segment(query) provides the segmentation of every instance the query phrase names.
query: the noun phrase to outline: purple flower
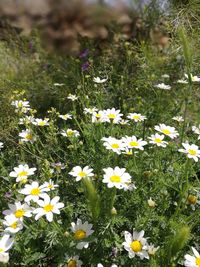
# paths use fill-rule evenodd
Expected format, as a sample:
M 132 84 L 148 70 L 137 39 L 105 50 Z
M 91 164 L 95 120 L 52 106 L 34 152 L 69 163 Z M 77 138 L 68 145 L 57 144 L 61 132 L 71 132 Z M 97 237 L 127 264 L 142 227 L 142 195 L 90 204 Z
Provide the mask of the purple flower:
M 87 71 L 89 67 L 90 66 L 88 61 L 87 61 L 83 63 L 81 67 L 82 71 Z
M 89 49 L 86 49 L 82 51 L 79 56 L 81 58 L 86 58 L 87 57 L 89 53 Z

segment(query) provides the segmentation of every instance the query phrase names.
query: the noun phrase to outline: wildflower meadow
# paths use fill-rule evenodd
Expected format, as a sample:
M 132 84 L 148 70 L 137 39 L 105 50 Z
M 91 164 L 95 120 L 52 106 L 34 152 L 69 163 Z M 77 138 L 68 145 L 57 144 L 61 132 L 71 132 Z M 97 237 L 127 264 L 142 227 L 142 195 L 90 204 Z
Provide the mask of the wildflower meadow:
M 0 123 L 1 127 L 0 136 L 0 266 L 51 267 L 119 267 L 123 266 L 138 267 L 200 267 L 200 117 L 199 113 L 200 89 L 200 69 L 199 30 L 198 1 L 189 1 L 179 5 L 169 0 L 173 10 L 169 13 L 164 11 L 154 4 L 148 6 L 141 15 L 146 28 L 162 22 L 169 37 L 168 46 L 160 48 L 151 40 L 125 38 L 116 24 L 109 23 L 110 39 L 104 43 L 80 37 L 80 53 L 62 54 L 46 50 L 37 29 L 33 29 L 28 37 L 14 37 L 7 41 L 0 40 L 0 94 Z

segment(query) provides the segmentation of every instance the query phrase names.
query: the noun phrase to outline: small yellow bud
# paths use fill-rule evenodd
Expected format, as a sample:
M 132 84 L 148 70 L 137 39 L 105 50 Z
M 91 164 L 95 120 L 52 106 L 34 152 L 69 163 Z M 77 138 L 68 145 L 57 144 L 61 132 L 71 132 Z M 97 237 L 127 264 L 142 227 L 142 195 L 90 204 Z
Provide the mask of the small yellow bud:
M 151 196 L 149 200 L 148 198 L 148 201 L 147 201 L 150 208 L 155 208 L 156 204 L 156 202 L 152 200 Z
M 117 213 L 117 211 L 114 206 L 111 210 L 111 214 L 114 215 L 118 214 Z
M 197 201 L 197 197 L 193 195 L 189 195 L 187 199 L 188 203 L 194 205 L 195 205 Z
M 67 230 L 65 233 L 64 231 L 64 236 L 66 237 L 70 236 L 70 234 Z

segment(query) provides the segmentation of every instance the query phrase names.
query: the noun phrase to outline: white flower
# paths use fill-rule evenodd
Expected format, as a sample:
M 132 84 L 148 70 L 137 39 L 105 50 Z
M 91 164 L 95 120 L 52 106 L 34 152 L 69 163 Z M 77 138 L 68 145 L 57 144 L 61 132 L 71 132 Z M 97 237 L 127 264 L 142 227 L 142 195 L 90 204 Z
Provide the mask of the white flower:
M 56 169 L 56 171 L 60 172 L 61 170 L 67 168 L 64 166 L 66 165 L 60 162 L 55 162 L 57 163 L 51 163 L 51 166 Z
M 79 257 L 80 256 L 76 255 L 72 257 L 67 257 L 67 262 L 65 266 L 68 267 L 81 267 L 83 263 L 79 258 Z
M 36 202 L 40 199 L 38 198 L 45 198 L 46 193 L 44 193 L 50 190 L 44 184 L 40 186 L 38 182 L 32 182 L 32 184 L 26 184 L 24 188 L 19 190 L 18 192 L 27 196 L 25 197 L 24 201 L 26 202 L 30 202 L 32 199 L 35 203 Z
M 156 202 L 152 200 L 151 196 L 150 199 L 147 200 L 148 205 L 150 208 L 154 208 L 156 206 Z
M 160 132 L 168 136 L 172 139 L 176 138 L 179 134 L 175 129 L 174 127 L 168 126 L 164 124 L 158 124 L 160 125 L 156 125 L 154 128 L 155 130 Z
M 149 143 L 157 145 L 159 147 L 167 147 L 165 146 L 169 143 L 165 141 L 163 141 L 163 140 L 165 136 L 164 135 L 160 135 L 156 133 L 155 135 L 151 135 L 151 137 L 147 137 L 152 141 L 149 141 Z
M 19 141 L 23 142 L 27 142 L 34 143 L 34 142 L 36 139 L 33 135 L 32 131 L 28 129 L 26 129 L 19 133 L 19 137 L 21 137 L 21 140 Z
M 99 110 L 95 107 L 91 107 L 93 108 L 84 108 L 84 114 L 91 114 L 92 116 L 93 113 L 98 111 Z
M 41 208 L 36 208 L 33 212 L 35 215 L 36 213 L 35 220 L 37 220 L 41 217 L 45 215 L 47 220 L 50 222 L 54 221 L 53 220 L 53 214 L 60 214 L 60 209 L 64 207 L 64 203 L 59 202 L 60 197 L 56 196 L 51 200 L 49 196 L 47 194 L 44 196 L 44 200 L 38 200 L 37 203 Z
M 59 115 L 58 117 L 64 120 L 72 119 L 72 115 L 70 114 L 65 114 L 63 115 Z
M 199 267 L 200 265 L 200 255 L 198 251 L 193 247 L 191 247 L 194 255 L 192 256 L 188 254 L 185 255 L 184 258 L 185 256 L 184 266 L 189 267 Z
M 196 134 L 198 135 L 198 141 L 200 138 L 200 124 L 198 127 L 194 126 L 192 127 L 192 131 Z
M 121 151 L 124 149 L 125 145 L 122 141 L 122 140 L 117 139 L 112 137 L 108 137 L 108 138 L 105 137 L 100 140 L 104 141 L 103 146 L 107 147 L 106 148 L 106 149 L 111 150 L 114 152 L 118 153 L 116 154 L 121 154 Z
M 30 107 L 29 101 L 17 100 L 15 101 L 13 101 L 12 100 L 11 105 L 16 107 L 17 109 L 28 108 Z
M 194 76 L 191 74 L 190 73 L 192 82 L 200 82 L 200 77 L 196 76 Z M 188 80 L 189 79 L 188 74 L 185 74 L 185 76 Z
M 98 84 L 102 83 L 104 83 L 109 79 L 107 78 L 101 79 L 98 77 L 94 77 L 93 80 L 95 83 L 100 83 Z
M 93 169 L 90 169 L 89 166 L 86 166 L 83 168 L 79 166 L 76 166 L 68 173 L 74 177 L 76 177 L 76 181 L 80 181 L 82 178 L 91 177 L 95 175 L 92 173 Z
M 4 145 L 1 141 L 0 144 L 0 151 L 4 146 Z
M 37 126 L 43 127 L 44 126 L 48 126 L 49 124 L 48 120 L 49 122 L 49 118 L 42 119 L 38 118 L 36 118 L 32 123 Z
M 76 137 L 80 136 L 79 132 L 77 130 L 73 130 L 69 128 L 70 129 L 64 130 L 61 131 L 61 135 L 65 136 L 66 137 Z
M 102 182 L 105 183 L 107 183 L 108 188 L 117 187 L 115 188 L 122 189 L 127 188 L 127 184 L 130 184 L 131 182 L 131 177 L 127 172 L 126 174 L 126 169 L 124 168 L 115 167 L 114 169 L 110 167 L 102 170 L 105 172 Z
M 139 113 L 128 113 L 130 114 L 126 117 L 129 118 L 131 120 L 135 121 L 136 122 L 140 122 L 145 120 L 146 118 L 146 116 L 144 116 Z
M 124 115 L 120 113 L 120 110 L 116 110 L 115 108 L 111 108 L 113 109 L 109 109 L 105 110 L 105 122 L 113 122 L 114 124 L 118 124 L 120 122 L 121 118 Z
M 92 123 L 101 122 L 105 122 L 106 120 L 106 115 L 104 110 L 99 110 L 97 113 L 96 111 L 92 113 Z
M 122 140 L 125 144 L 127 147 L 128 148 L 132 149 L 133 148 L 141 150 L 145 150 L 144 149 L 143 145 L 144 147 L 147 143 L 148 142 L 141 140 L 143 139 L 137 139 L 136 136 L 130 136 L 132 137 L 125 136 L 127 137 L 123 137 Z
M 121 119 L 119 123 L 122 125 L 129 125 L 129 120 L 127 120 Z
M 58 186 L 58 185 L 53 183 L 55 182 L 50 179 L 49 181 L 44 183 L 43 185 L 47 188 L 50 190 L 48 191 L 52 191 L 55 190 Z
M 29 176 L 34 175 L 34 173 L 36 170 L 36 168 L 29 168 L 29 166 L 27 164 L 23 165 L 20 164 L 18 167 L 14 167 L 14 171 L 10 172 L 9 176 L 14 177 L 16 177 L 16 182 L 26 182 L 28 177 Z
M 168 74 L 164 74 L 160 77 L 165 78 L 166 78 L 166 79 L 170 77 Z
M 184 84 L 188 84 L 188 81 L 186 80 L 180 79 L 176 81 L 178 82 L 176 83 Z
M 8 205 L 10 209 L 8 210 L 3 211 L 4 216 L 5 215 L 9 215 L 13 214 L 17 219 L 22 220 L 23 220 L 24 217 L 31 217 L 32 215 L 32 209 L 27 203 L 21 204 L 21 202 L 16 202 L 13 204 L 8 204 Z
M 154 256 L 158 249 L 159 249 L 159 245 L 158 247 L 156 247 L 152 244 L 151 244 L 149 245 L 148 246 L 148 253 L 150 256 Z
M 163 84 L 165 83 L 163 83 L 155 85 L 155 87 L 161 89 L 166 90 L 170 90 L 171 88 L 171 86 L 169 85 Z
M 60 87 L 66 85 L 63 83 L 55 83 L 52 85 Z
M 78 99 L 78 96 L 71 94 L 69 94 L 67 98 L 73 101 L 74 101 Z
M 16 218 L 14 214 L 9 215 L 5 216 L 5 221 L 4 219 L 3 223 L 5 227 L 4 233 L 5 232 L 9 232 L 13 234 L 14 234 L 23 229 L 23 225 L 22 221 L 17 218 Z
M 0 262 L 7 263 L 9 260 L 9 254 L 7 252 L 12 246 L 14 242 L 14 239 L 9 237 L 11 236 L 7 234 L 4 234 L 0 240 Z
M 144 236 L 144 232 L 143 230 L 139 232 L 133 231 L 133 235 L 132 236 L 129 232 L 125 231 L 125 242 L 123 242 L 124 249 L 129 252 L 129 258 L 133 258 L 136 255 L 140 257 L 140 259 L 145 259 L 143 258 L 149 259 L 149 256 L 147 250 L 148 250 L 148 246 L 146 238 L 142 237 Z
M 35 118 L 32 116 L 26 116 L 24 117 L 19 119 L 19 123 L 20 125 L 24 124 L 28 124 L 33 123 Z
M 197 161 L 198 163 L 198 158 L 200 158 L 200 151 L 198 146 L 194 144 L 190 145 L 189 143 L 182 143 L 182 145 L 184 148 L 185 149 L 180 149 L 177 151 L 187 154 L 187 157 L 190 158 L 194 159 L 196 163 Z
M 77 219 L 77 223 L 72 222 L 71 225 L 71 229 L 74 234 L 74 237 L 77 242 L 78 242 L 76 248 L 79 249 L 88 248 L 89 244 L 89 242 L 84 240 L 86 238 L 90 236 L 94 231 L 95 230 L 92 230 L 93 225 L 88 223 L 87 221 L 83 223 L 81 219 Z
M 183 122 L 184 120 L 182 116 L 176 116 L 172 118 L 174 120 L 178 122 Z

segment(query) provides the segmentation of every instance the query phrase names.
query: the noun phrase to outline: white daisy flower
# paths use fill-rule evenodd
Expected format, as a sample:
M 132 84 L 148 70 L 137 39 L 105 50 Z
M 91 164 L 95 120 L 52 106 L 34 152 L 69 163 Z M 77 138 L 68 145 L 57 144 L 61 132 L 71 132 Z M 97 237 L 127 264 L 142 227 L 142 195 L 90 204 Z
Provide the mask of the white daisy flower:
M 188 81 L 183 79 L 179 79 L 178 81 L 177 79 L 177 83 L 184 84 L 188 84 Z
M 30 107 L 29 101 L 17 100 L 14 101 L 13 102 L 12 100 L 11 105 L 16 107 L 17 109 L 28 108 Z
M 158 247 L 160 246 L 156 247 L 152 244 L 151 244 L 149 245 L 148 246 L 148 253 L 150 256 L 154 256 L 157 251 L 160 247 Z
M 18 232 L 23 229 L 23 225 L 22 221 L 17 218 L 16 218 L 14 214 L 9 215 L 5 216 L 4 221 L 3 219 L 3 224 L 5 227 L 4 233 L 5 232 L 9 232 L 13 234 L 17 233 Z
M 107 138 L 105 137 L 100 140 L 104 141 L 103 146 L 107 147 L 106 148 L 106 149 L 111 150 L 114 152 L 118 153 L 116 154 L 121 154 L 121 151 L 124 149 L 125 145 L 122 141 L 122 140 L 117 139 L 113 137 L 109 137 Z
M 9 260 L 9 253 L 7 251 L 13 246 L 14 240 L 14 239 L 9 236 L 11 235 L 5 234 L 4 234 L 0 240 L 0 262 L 7 263 Z
M 172 139 L 176 138 L 179 134 L 174 127 L 168 126 L 164 124 L 158 124 L 160 125 L 156 125 L 154 128 L 155 130 L 160 132 L 168 136 Z
M 13 214 L 17 219 L 22 220 L 23 220 L 24 217 L 31 217 L 32 215 L 32 209 L 27 203 L 21 204 L 21 202 L 16 202 L 13 204 L 8 204 L 9 208 L 9 210 L 7 210 L 3 211 L 4 216 L 5 215 L 9 215 Z
M 35 202 L 36 202 L 41 198 L 43 198 L 44 199 L 46 195 L 46 192 L 50 190 L 44 184 L 40 186 L 38 182 L 33 182 L 30 184 L 26 184 L 24 188 L 19 190 L 18 192 L 27 196 L 25 197 L 24 201 L 26 202 L 30 202 L 31 200 Z
M 61 131 L 61 135 L 67 137 L 76 137 L 80 136 L 80 134 L 77 130 L 73 130 L 69 128 L 70 129 L 64 130 Z
M 193 247 L 191 247 L 193 252 L 193 256 L 192 256 L 188 254 L 187 253 L 184 257 L 185 259 L 184 263 L 184 266 L 189 267 L 199 267 L 200 265 L 200 255 L 198 251 Z
M 163 83 L 155 85 L 155 87 L 161 89 L 166 90 L 170 90 L 171 88 L 171 86 L 169 85 L 163 84 L 165 83 Z
M 194 133 L 198 135 L 198 141 L 200 138 L 200 124 L 198 127 L 194 126 L 192 126 L 192 130 Z
M 146 118 L 147 120 L 146 116 L 144 116 L 139 113 L 128 113 L 130 114 L 126 117 L 129 118 L 131 120 L 135 121 L 136 122 L 140 122 L 145 120 Z
M 119 125 L 130 125 L 129 122 L 129 120 L 127 120 L 121 119 L 119 123 L 121 124 Z
M 19 141 L 23 142 L 27 142 L 34 143 L 34 142 L 36 139 L 34 136 L 32 131 L 28 129 L 26 129 L 19 133 L 19 137 L 21 137 L 21 140 Z
M 195 211 L 195 207 L 197 204 L 200 205 L 200 196 L 198 192 L 194 195 L 195 194 L 192 194 L 188 195 L 187 199 L 187 203 L 191 205 L 193 211 L 194 209 Z
M 55 83 L 52 85 L 59 87 L 66 85 L 63 83 Z
M 149 141 L 149 143 L 157 145 L 159 147 L 167 147 L 165 146 L 169 143 L 163 140 L 165 136 L 164 135 L 160 135 L 156 133 L 155 135 L 151 135 L 151 137 L 147 137 L 152 141 Z
M 200 77 L 196 76 L 194 76 L 191 74 L 190 73 L 192 82 L 200 82 Z M 188 80 L 189 79 L 188 74 L 185 74 L 185 76 Z
M 184 120 L 182 116 L 176 116 L 172 118 L 174 120 L 178 122 L 183 122 Z
M 32 116 L 26 116 L 24 117 L 19 119 L 19 123 L 20 125 L 25 124 L 29 124 L 34 122 L 35 118 Z
M 74 177 L 76 177 L 76 181 L 80 181 L 82 178 L 91 177 L 95 175 L 92 173 L 93 169 L 91 168 L 90 170 L 89 166 L 86 166 L 83 168 L 79 166 L 76 166 L 68 173 Z
M 65 114 L 63 115 L 59 115 L 58 117 L 64 120 L 72 119 L 72 115 L 70 114 Z
M 127 188 L 127 184 L 130 184 L 131 182 L 131 177 L 128 172 L 127 174 L 125 168 L 119 168 L 118 166 L 114 168 L 114 169 L 110 167 L 103 169 L 103 170 L 105 173 L 103 177 L 103 178 L 102 182 L 107 184 L 108 188 L 117 187 L 115 188 L 122 189 Z
M 92 123 L 101 122 L 105 122 L 106 120 L 106 115 L 104 110 L 99 110 L 98 112 L 96 111 L 92 113 Z
M 98 111 L 99 110 L 95 107 L 91 107 L 93 108 L 84 108 L 84 114 L 91 114 L 92 116 L 93 113 Z
M 0 144 L 0 151 L 4 146 L 4 145 L 1 141 Z
M 41 119 L 40 118 L 36 118 L 32 123 L 37 126 L 43 127 L 44 126 L 48 126 L 49 124 L 49 118 Z
M 83 263 L 79 258 L 79 257 L 80 256 L 76 255 L 72 257 L 67 257 L 67 262 L 65 266 L 66 267 L 81 267 Z
M 16 182 L 26 182 L 28 177 L 32 175 L 34 175 L 34 174 L 36 170 L 36 168 L 28 168 L 30 167 L 26 164 L 24 165 L 20 164 L 18 167 L 14 167 L 14 171 L 10 172 L 9 176 L 12 177 L 16 177 Z
M 94 230 L 92 230 L 93 225 L 88 223 L 87 221 L 83 223 L 81 219 L 77 219 L 77 223 L 72 222 L 71 225 L 71 229 L 74 234 L 74 239 L 78 242 L 76 248 L 79 249 L 88 248 L 89 244 L 89 242 L 85 240 L 88 237 L 92 234 L 93 234 Z
M 57 172 L 59 172 L 64 169 L 66 168 L 65 164 L 64 164 L 60 162 L 55 162 L 57 163 L 51 163 L 51 166 L 56 169 Z
M 187 154 L 187 157 L 195 160 L 195 162 L 198 162 L 198 158 L 200 158 L 200 151 L 198 146 L 194 144 L 190 145 L 189 143 L 182 143 L 182 145 L 184 148 L 185 149 L 180 149 L 177 151 Z
M 53 214 L 60 214 L 60 209 L 64 207 L 64 203 L 59 202 L 60 198 L 59 196 L 55 196 L 52 200 L 47 194 L 44 196 L 44 200 L 38 200 L 37 203 L 40 207 L 41 208 L 36 208 L 33 212 L 35 215 L 36 213 L 35 220 L 37 220 L 43 216 L 45 215 L 47 220 L 50 222 L 54 221 L 53 220 Z
M 49 181 L 44 183 L 43 185 L 47 188 L 50 190 L 48 191 L 53 191 L 54 190 L 58 187 L 60 187 L 56 184 L 53 183 L 55 182 L 50 179 Z
M 79 98 L 78 96 L 71 94 L 69 94 L 67 98 L 73 101 L 73 102 Z
M 144 149 L 143 145 L 144 147 L 147 143 L 148 142 L 141 140 L 143 139 L 137 139 L 136 136 L 130 136 L 132 137 L 127 136 L 125 137 L 123 137 L 122 140 L 129 149 L 136 148 L 134 149 L 144 150 Z
M 165 79 L 166 78 L 167 79 L 171 77 L 167 74 L 163 74 L 161 77 Z
M 133 149 L 126 147 L 125 147 L 124 151 L 121 153 L 129 156 L 133 155 Z M 135 153 L 137 153 L 136 151 Z
M 120 113 L 120 110 L 116 110 L 115 108 L 111 108 L 113 109 L 109 109 L 105 110 L 105 122 L 111 122 L 115 124 L 118 124 L 120 122 L 121 118 L 124 115 Z
M 104 83 L 109 79 L 107 78 L 101 79 L 98 77 L 94 77 L 93 80 L 94 82 L 99 84 Z
M 129 252 L 129 258 L 133 258 L 136 255 L 140 257 L 140 259 L 145 259 L 143 258 L 149 259 L 148 250 L 147 252 L 148 248 L 147 239 L 142 236 L 144 236 L 144 232 L 143 230 L 139 232 L 133 231 L 133 235 L 132 236 L 129 232 L 125 231 L 125 242 L 123 242 L 124 249 Z

